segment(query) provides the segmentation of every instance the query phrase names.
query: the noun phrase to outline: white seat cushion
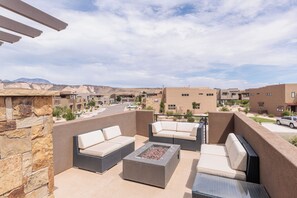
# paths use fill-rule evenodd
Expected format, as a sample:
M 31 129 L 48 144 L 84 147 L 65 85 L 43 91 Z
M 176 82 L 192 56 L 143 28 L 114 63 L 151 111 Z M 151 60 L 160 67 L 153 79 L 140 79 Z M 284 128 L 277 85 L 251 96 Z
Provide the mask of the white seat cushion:
M 193 129 L 197 124 L 195 123 L 188 123 L 178 122 L 177 125 L 177 130 L 175 131 L 180 132 L 186 132 L 191 133 Z
M 117 137 L 116 137 L 108 141 L 109 142 L 121 144 L 123 146 L 125 146 L 131 143 L 135 142 L 135 137 L 123 136 L 119 136 Z
M 79 135 L 78 136 L 78 147 L 81 149 L 85 149 L 94 145 L 105 141 L 104 137 L 101 130 L 96 130 L 98 131 L 94 131 Z
M 223 145 L 207 144 L 202 144 L 201 147 L 201 152 L 199 153 L 204 154 L 209 154 L 223 156 L 228 156 L 228 154 L 225 146 Z
M 176 131 L 177 127 L 177 122 L 163 121 L 161 122 L 162 128 L 162 130 L 171 131 Z
M 80 151 L 81 153 L 96 156 L 103 157 L 122 147 L 122 145 L 117 143 L 107 142 L 102 142 L 104 143 L 100 143 L 86 149 L 81 149 Z
M 173 138 L 173 137 L 176 132 L 174 131 L 167 131 L 163 130 L 158 133 L 157 134 L 153 134 L 153 136 L 160 137 L 164 137 Z
M 106 128 L 105 128 L 101 131 L 103 131 L 103 134 L 106 140 L 109 140 L 116 137 L 120 136 L 122 134 L 120 129 L 119 126 L 114 126 Z
M 157 133 L 161 131 L 162 129 L 162 127 L 161 122 L 156 122 L 152 124 L 152 133 Z
M 220 176 L 224 177 L 237 179 L 242 180 L 246 180 L 246 176 L 245 172 L 232 169 L 230 165 L 229 158 L 225 156 L 211 155 L 205 154 L 201 154 L 197 167 L 197 172 Z
M 247 159 L 247 155 L 246 151 L 242 145 L 239 141 L 234 141 L 230 148 L 227 147 L 226 149 L 227 149 L 230 160 L 230 163 L 232 168 L 237 170 L 246 171 Z
M 178 139 L 193 140 L 194 140 L 195 142 L 196 138 L 195 136 L 191 136 L 191 134 L 187 132 L 175 132 L 173 136 L 174 138 Z

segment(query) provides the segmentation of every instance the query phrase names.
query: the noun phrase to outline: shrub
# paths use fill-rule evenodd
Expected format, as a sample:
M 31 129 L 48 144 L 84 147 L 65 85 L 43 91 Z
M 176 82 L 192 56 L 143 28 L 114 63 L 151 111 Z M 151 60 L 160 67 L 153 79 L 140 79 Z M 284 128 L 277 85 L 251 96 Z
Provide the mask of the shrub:
M 189 110 L 187 110 L 187 112 L 184 116 L 185 120 L 186 119 L 193 116 L 192 112 Z
M 174 112 L 172 111 L 167 111 L 166 114 L 168 116 L 173 116 L 174 114 Z
M 290 143 L 297 147 L 297 136 L 295 136 L 293 137 L 289 140 Z
M 149 106 L 144 109 L 146 110 L 154 110 L 152 106 Z
M 74 120 L 76 118 L 74 114 L 75 113 L 69 112 L 68 111 L 65 115 L 65 118 L 68 122 L 70 120 Z
M 244 110 L 245 114 L 246 114 L 251 110 L 247 107 L 246 106 Z
M 225 112 L 229 111 L 228 107 L 224 106 L 220 109 L 220 111 L 224 111 Z
M 285 110 L 282 114 L 282 116 L 290 116 L 291 114 L 291 112 L 287 110 Z
M 274 116 L 274 114 L 269 114 L 268 117 L 273 118 Z
M 187 122 L 194 122 L 196 120 L 192 117 L 188 117 L 187 120 Z
M 62 116 L 63 112 L 63 108 L 61 107 L 55 107 L 53 110 L 53 116 L 59 118 Z

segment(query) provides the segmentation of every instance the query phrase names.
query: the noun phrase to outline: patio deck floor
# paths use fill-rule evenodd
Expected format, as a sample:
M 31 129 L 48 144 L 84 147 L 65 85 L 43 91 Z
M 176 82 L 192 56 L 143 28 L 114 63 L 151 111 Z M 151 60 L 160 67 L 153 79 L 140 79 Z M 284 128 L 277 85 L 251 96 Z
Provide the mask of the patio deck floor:
M 192 197 L 191 192 L 196 173 L 196 167 L 200 154 L 199 152 L 181 150 L 181 159 L 177 167 L 165 189 L 129 181 L 122 179 L 122 161 L 104 173 L 100 174 L 74 168 L 69 169 L 55 176 L 55 189 L 54 194 L 56 198 L 63 198 L 67 197 L 76 198 L 91 198 L 95 197 L 106 198 L 118 198 L 123 197 L 136 198 L 158 198 L 162 197 L 183 198 L 188 198 Z M 136 149 L 144 145 L 148 138 L 136 135 L 136 139 L 135 148 Z

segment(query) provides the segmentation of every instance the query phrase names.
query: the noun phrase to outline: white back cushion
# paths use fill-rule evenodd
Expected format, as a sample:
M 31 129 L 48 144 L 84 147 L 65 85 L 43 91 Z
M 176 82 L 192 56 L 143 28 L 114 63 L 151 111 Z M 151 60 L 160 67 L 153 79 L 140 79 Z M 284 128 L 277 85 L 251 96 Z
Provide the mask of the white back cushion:
M 225 144 L 226 147 L 230 148 L 234 141 L 238 141 L 238 140 L 234 133 L 229 133 L 226 141 Z
M 176 131 L 177 127 L 177 123 L 175 122 L 171 122 L 163 121 L 162 123 L 161 121 L 162 129 L 163 130 L 167 130 Z
M 121 131 L 119 126 L 117 124 L 116 126 L 112 126 L 112 127 L 105 128 L 101 131 L 103 131 L 103 134 L 106 140 L 107 140 L 117 137 L 121 135 Z
M 161 122 L 156 122 L 152 124 L 152 133 L 156 134 L 157 133 L 161 131 L 162 129 L 162 127 Z
M 191 133 L 193 129 L 196 125 L 196 123 L 188 123 L 178 122 L 177 125 L 177 131 L 182 132 L 187 132 Z
M 85 149 L 94 145 L 105 141 L 104 137 L 101 130 L 96 130 L 98 131 L 94 131 L 79 135 L 78 136 L 78 147 L 81 149 Z
M 194 128 L 192 130 L 190 135 L 193 136 L 197 136 L 197 131 L 199 127 L 199 124 L 195 124 Z
M 230 163 L 231 167 L 236 170 L 245 171 L 246 171 L 247 159 L 247 155 L 246 151 L 240 142 L 238 140 L 233 142 L 230 148 L 226 147 L 228 152 Z

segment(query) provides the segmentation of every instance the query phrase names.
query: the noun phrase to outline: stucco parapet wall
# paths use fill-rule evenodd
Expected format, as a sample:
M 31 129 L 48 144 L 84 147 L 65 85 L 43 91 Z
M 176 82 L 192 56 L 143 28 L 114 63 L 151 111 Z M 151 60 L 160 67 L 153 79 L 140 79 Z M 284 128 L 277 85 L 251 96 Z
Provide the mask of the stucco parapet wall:
M 59 92 L 55 91 L 36 90 L 16 89 L 3 89 L 5 90 L 0 90 L 0 96 L 7 97 L 12 96 L 10 97 L 17 96 L 58 96 L 59 94 Z

